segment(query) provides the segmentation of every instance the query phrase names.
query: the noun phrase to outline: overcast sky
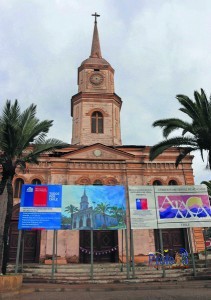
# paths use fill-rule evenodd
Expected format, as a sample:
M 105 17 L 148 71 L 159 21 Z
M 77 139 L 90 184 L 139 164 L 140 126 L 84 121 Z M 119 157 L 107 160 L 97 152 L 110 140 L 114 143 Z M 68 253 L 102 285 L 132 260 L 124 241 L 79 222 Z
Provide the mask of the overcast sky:
M 54 124 L 48 136 L 58 138 L 66 142 L 71 143 L 72 130 L 70 112 L 70 98 L 77 93 L 77 69 L 83 60 L 88 58 L 90 54 L 94 20 L 91 14 L 95 12 L 99 13 L 98 24 L 102 55 L 112 66 L 115 70 L 115 92 L 122 98 L 123 102 L 121 113 L 121 128 L 123 144 L 144 145 L 153 145 L 162 139 L 161 129 L 152 127 L 152 122 L 160 118 L 177 117 L 183 118 L 183 114 L 178 111 L 179 103 L 174 97 L 178 94 L 184 94 L 192 98 L 194 90 L 199 90 L 203 88 L 209 97 L 211 92 L 211 0 L 205 0 L 43 0 L 0 0 L 0 111 L 7 98 L 11 100 L 18 99 L 23 110 L 32 103 L 37 104 L 38 114 L 39 119 L 54 119 Z M 194 168 L 195 182 L 199 183 L 203 180 L 210 180 L 211 171 L 205 170 L 206 162 L 202 163 L 199 154 L 194 160 Z

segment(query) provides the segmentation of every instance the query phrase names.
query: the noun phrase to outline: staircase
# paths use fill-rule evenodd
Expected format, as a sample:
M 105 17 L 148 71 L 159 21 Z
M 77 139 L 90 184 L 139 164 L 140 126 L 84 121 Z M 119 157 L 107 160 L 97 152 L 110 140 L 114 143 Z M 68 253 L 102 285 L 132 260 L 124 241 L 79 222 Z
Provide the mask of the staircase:
M 94 264 L 93 269 L 93 278 L 91 278 L 91 266 L 88 264 L 77 264 L 59 265 L 52 276 L 52 265 L 34 264 L 24 264 L 22 272 L 24 276 L 24 282 L 48 283 L 52 282 L 73 284 L 92 283 L 112 283 L 135 282 L 148 282 L 171 281 L 183 281 L 196 279 L 200 279 L 200 274 L 203 279 L 211 279 L 211 269 L 203 266 L 197 266 L 196 270 L 197 272 L 197 277 L 193 277 L 193 271 L 191 268 L 185 269 L 165 269 L 166 276 L 163 279 L 163 273 L 162 268 L 157 269 L 153 267 L 143 266 L 135 266 L 134 273 L 131 267 L 128 272 L 125 264 L 119 264 L 114 263 L 110 264 Z M 15 265 L 8 265 L 8 273 L 14 273 Z

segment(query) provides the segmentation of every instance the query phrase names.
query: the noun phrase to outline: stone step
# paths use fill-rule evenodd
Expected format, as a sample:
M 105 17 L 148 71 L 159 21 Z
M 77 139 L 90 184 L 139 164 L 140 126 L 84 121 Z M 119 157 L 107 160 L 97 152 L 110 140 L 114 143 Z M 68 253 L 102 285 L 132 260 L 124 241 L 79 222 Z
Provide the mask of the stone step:
M 125 282 L 125 280 L 137 280 L 137 282 L 148 282 L 164 280 L 168 281 L 176 281 L 193 280 L 193 271 L 191 268 L 183 269 L 165 269 L 166 277 L 162 279 L 163 271 L 161 267 L 158 269 L 151 267 L 135 266 L 135 278 L 132 278 L 132 268 L 129 268 L 129 275 L 130 279 L 127 279 L 127 270 L 126 265 L 116 264 L 94 264 L 93 273 L 93 280 L 90 279 L 90 270 L 91 266 L 87 264 L 86 265 L 76 264 L 71 264 L 67 265 L 59 265 L 53 277 L 53 282 L 60 283 L 80 283 L 99 282 L 97 283 Z M 31 264 L 23 265 L 24 282 L 52 282 L 52 265 Z M 197 278 L 201 277 L 205 278 L 211 278 L 211 268 L 196 268 Z M 8 265 L 8 271 L 12 273 L 15 267 L 14 265 Z
M 86 270 L 80 269 L 63 269 L 57 268 L 57 272 L 55 269 L 55 273 L 64 275 L 73 274 L 76 276 L 82 274 L 89 274 L 90 272 L 90 268 Z M 120 269 L 112 270 L 104 270 L 106 269 L 101 270 L 93 268 L 95 274 L 102 275 L 100 276 L 113 275 L 120 274 L 124 274 L 128 273 L 126 267 L 122 272 Z M 153 268 L 147 269 L 142 269 L 138 268 L 137 270 L 135 267 L 135 272 L 136 274 L 145 275 L 162 274 L 163 273 L 162 269 L 158 269 L 158 270 Z M 39 275 L 46 274 L 50 274 L 52 273 L 52 269 L 32 269 L 34 268 L 29 269 L 23 268 L 23 273 L 26 274 L 41 274 Z M 178 269 L 167 269 L 165 270 L 167 274 L 184 274 L 192 272 L 192 269 L 186 269 L 182 270 Z M 15 269 L 11 269 L 7 271 L 9 272 L 7 273 L 13 273 Z M 206 271 L 206 269 L 200 269 L 200 271 Z M 128 271 L 132 272 L 132 268 Z

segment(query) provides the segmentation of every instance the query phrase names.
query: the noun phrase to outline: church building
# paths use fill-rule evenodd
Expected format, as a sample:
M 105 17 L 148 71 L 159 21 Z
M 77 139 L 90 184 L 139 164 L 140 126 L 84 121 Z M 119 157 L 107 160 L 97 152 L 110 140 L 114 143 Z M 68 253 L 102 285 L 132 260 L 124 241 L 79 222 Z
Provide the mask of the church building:
M 95 18 L 93 36 L 90 56 L 82 62 L 78 69 L 78 93 L 72 96 L 71 101 L 72 133 L 72 140 L 67 148 L 44 154 L 40 157 L 38 165 L 28 165 L 24 173 L 19 171 L 14 179 L 14 196 L 15 200 L 10 230 L 10 261 L 14 263 L 17 246 L 18 231 L 17 227 L 20 204 L 20 194 L 22 184 L 51 184 L 74 185 L 122 185 L 126 187 L 130 185 L 136 186 L 151 185 L 194 185 L 192 165 L 193 156 L 187 156 L 179 166 L 175 168 L 175 159 L 178 154 L 179 149 L 169 149 L 153 161 L 149 160 L 150 146 L 142 145 L 128 145 L 122 144 L 120 118 L 121 107 L 123 103 L 121 97 L 115 93 L 115 71 L 108 61 L 103 58 L 101 50 L 97 24 L 97 14 Z M 58 230 L 58 255 L 69 263 L 90 263 L 90 230 L 79 230 Z M 101 255 L 94 255 L 94 262 L 119 262 L 126 252 L 125 235 L 125 230 L 103 230 L 94 232 L 94 253 L 101 253 Z M 32 230 L 25 233 L 24 262 L 44 262 L 52 253 L 53 230 Z M 149 254 L 159 248 L 158 230 L 133 230 L 134 251 L 135 259 L 140 256 Z M 188 249 L 188 241 L 186 229 L 163 229 L 163 241 L 165 249 L 177 249 L 181 247 Z M 201 228 L 193 228 L 192 233 L 193 246 L 195 253 L 203 249 L 203 237 Z M 81 194 L 79 201 L 85 201 L 85 195 Z M 128 241 L 132 233 L 128 226 Z M 127 208 L 127 224 L 129 224 L 129 212 Z

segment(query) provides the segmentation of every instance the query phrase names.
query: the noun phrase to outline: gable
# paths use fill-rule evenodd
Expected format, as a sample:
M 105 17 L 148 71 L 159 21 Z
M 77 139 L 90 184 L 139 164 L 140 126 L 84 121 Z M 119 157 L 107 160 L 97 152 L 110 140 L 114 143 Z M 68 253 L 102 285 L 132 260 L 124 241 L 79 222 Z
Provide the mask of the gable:
M 93 145 L 84 147 L 73 151 L 63 155 L 62 157 L 64 158 L 75 159 L 81 159 L 100 160 L 130 160 L 134 158 L 135 156 L 131 154 L 124 151 L 118 150 L 108 146 L 106 146 L 98 143 Z

